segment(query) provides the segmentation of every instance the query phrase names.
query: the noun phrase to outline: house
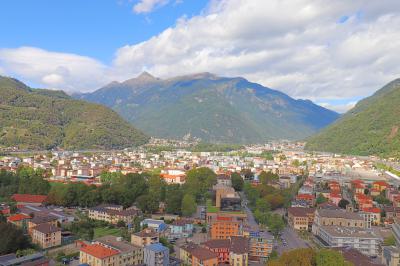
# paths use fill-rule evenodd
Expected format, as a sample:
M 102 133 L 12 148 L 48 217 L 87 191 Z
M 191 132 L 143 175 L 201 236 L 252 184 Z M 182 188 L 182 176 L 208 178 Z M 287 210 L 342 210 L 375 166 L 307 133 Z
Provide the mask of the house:
M 57 227 L 57 220 L 55 217 L 49 216 L 34 216 L 33 218 L 28 221 L 28 232 L 31 236 L 32 234 L 32 230 L 37 226 L 43 224 L 47 224 L 52 225 L 55 227 Z
M 91 244 L 89 245 L 84 245 L 80 250 L 80 261 L 79 259 L 80 264 L 86 264 L 92 266 L 108 266 L 115 265 L 113 266 L 119 265 L 119 256 L 120 252 L 115 249 L 111 248 L 98 244 Z
M 141 231 L 137 233 L 132 234 L 131 237 L 131 243 L 136 246 L 143 247 L 144 247 L 151 244 L 159 243 L 159 234 L 152 229 L 150 228 L 146 228 Z
M 31 229 L 33 230 L 32 231 L 32 242 L 39 245 L 40 247 L 44 249 L 59 246 L 61 245 L 61 228 L 54 226 L 50 224 L 41 224 Z
M 165 224 L 163 220 L 148 219 L 144 219 L 140 224 L 141 228 L 142 227 L 146 225 L 149 228 L 153 229 L 155 232 L 159 233 L 163 232 L 167 229 L 167 225 Z
M 314 218 L 315 208 L 292 207 L 289 207 L 288 210 L 288 224 L 293 228 L 297 230 L 307 230 L 311 229 L 312 224 L 314 220 Z
M 133 206 L 129 208 L 125 209 L 119 205 L 100 205 L 89 209 L 89 218 L 96 220 L 104 221 L 112 224 L 116 224 L 121 221 L 128 225 L 132 225 L 135 217 L 142 215 L 139 209 Z
M 376 207 L 371 207 L 362 209 L 361 215 L 364 215 L 366 220 L 370 221 L 371 225 L 378 226 L 381 224 L 381 209 Z
M 24 214 L 17 214 L 7 217 L 7 222 L 10 223 L 11 223 L 22 229 L 25 232 L 27 232 L 28 226 L 28 222 L 32 217 L 29 216 Z
M 144 264 L 148 265 L 157 266 L 168 266 L 169 264 L 169 249 L 161 244 L 159 243 L 155 243 L 157 244 L 151 244 L 144 247 Z
M 39 206 L 43 205 L 46 200 L 47 200 L 47 196 L 43 195 L 22 194 L 15 194 L 10 198 L 13 200 L 17 203 L 17 207 L 23 205 L 30 205 Z
M 315 196 L 311 194 L 299 194 L 296 196 L 296 200 L 304 200 L 308 202 L 310 206 L 314 206 L 315 202 Z

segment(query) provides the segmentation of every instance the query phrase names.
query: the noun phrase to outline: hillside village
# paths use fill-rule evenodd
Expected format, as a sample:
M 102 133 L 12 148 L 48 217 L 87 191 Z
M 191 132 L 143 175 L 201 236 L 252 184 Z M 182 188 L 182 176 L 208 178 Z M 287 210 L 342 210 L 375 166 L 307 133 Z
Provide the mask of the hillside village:
M 180 148 L 175 141 L 172 149 L 163 149 L 171 143 L 163 140 L 160 152 L 145 148 L 105 152 L 72 152 L 60 151 L 32 154 L 12 154 L 1 157 L 1 212 L 5 222 L 2 226 L 17 228 L 16 235 L 21 234 L 30 242 L 0 257 L 0 265 L 43 265 L 58 264 L 83 265 L 261 265 L 293 249 L 328 248 L 337 252 L 346 260 L 356 265 L 397 265 L 400 257 L 400 194 L 396 163 L 372 157 L 355 157 L 321 153 L 310 153 L 303 150 L 303 143 L 279 142 L 248 146 L 225 152 L 195 152 Z M 154 199 L 140 196 L 130 201 L 119 202 L 110 195 L 92 199 L 81 198 L 72 188 L 87 189 L 90 197 L 108 187 L 113 190 L 119 179 L 140 178 L 144 181 L 151 195 L 167 194 L 157 197 L 156 205 L 148 203 Z M 13 190 L 6 176 L 26 176 L 31 188 L 21 184 Z M 39 191 L 47 186 L 48 193 L 22 193 L 28 191 Z M 58 194 L 64 187 L 68 191 L 63 197 Z M 204 178 L 204 184 L 192 181 Z M 41 181 L 34 181 L 39 172 Z

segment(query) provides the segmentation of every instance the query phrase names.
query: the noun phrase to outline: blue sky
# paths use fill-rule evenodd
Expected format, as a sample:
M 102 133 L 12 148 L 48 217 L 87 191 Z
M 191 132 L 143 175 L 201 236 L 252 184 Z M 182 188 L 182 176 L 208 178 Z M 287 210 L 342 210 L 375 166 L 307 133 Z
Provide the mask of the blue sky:
M 200 13 L 206 7 L 208 0 L 197 0 L 176 2 L 172 1 L 165 5 L 159 7 L 148 13 L 135 13 L 133 7 L 139 1 L 106 0 L 2 0 L 0 4 L 1 13 L 0 20 L 1 29 L 0 42 L 1 47 L 11 48 L 23 46 L 39 47 L 46 50 L 84 55 L 98 59 L 105 63 L 111 62 L 115 52 L 118 48 L 128 44 L 134 44 L 144 41 L 161 32 L 168 27 L 175 24 L 176 20 L 184 15 L 190 17 Z
M 114 80 L 121 81 L 134 77 L 145 70 L 161 78 L 207 71 L 222 76 L 240 76 L 268 87 L 277 89 L 295 98 L 308 99 L 339 112 L 348 111 L 358 100 L 370 95 L 387 83 L 400 76 L 400 0 L 367 1 L 363 0 L 335 0 L 328 3 L 323 0 L 111 0 L 0 0 L 0 74 L 16 77 L 31 86 L 64 90 L 69 93 L 93 91 Z

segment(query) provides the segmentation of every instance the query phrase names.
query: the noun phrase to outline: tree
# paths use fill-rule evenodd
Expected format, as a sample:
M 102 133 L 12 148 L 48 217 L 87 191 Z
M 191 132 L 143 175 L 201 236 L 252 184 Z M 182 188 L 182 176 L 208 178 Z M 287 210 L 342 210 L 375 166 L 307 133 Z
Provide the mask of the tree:
M 165 198 L 166 204 L 166 211 L 169 213 L 173 213 L 177 214 L 181 213 L 182 202 L 183 196 L 183 192 L 181 186 L 178 184 L 171 184 L 173 185 L 168 185 L 166 188 L 166 200 Z
M 328 201 L 328 199 L 324 197 L 322 193 L 319 193 L 318 198 L 317 196 L 316 203 L 317 205 L 320 204 L 324 203 Z
M 251 171 L 250 169 L 245 169 L 241 170 L 241 175 L 245 177 L 243 178 L 247 180 L 253 179 L 254 175 Z
M 259 174 L 259 181 L 263 184 L 269 184 L 273 181 L 275 181 L 279 180 L 279 176 L 278 175 L 273 173 L 270 171 L 267 172 L 263 171 Z
M 208 190 L 212 188 L 217 182 L 216 178 L 216 174 L 210 169 L 206 167 L 201 167 L 190 170 L 187 172 L 186 181 L 184 185 L 185 194 L 190 194 L 195 196 L 196 202 L 202 201 L 206 197 Z
M 194 213 L 196 212 L 197 207 L 196 202 L 193 196 L 188 194 L 187 194 L 183 197 L 182 202 L 182 214 L 185 216 L 190 216 Z
M 383 245 L 386 246 L 395 246 L 396 244 L 396 243 L 394 235 L 392 235 L 384 239 Z
M 270 215 L 269 220 L 268 218 L 267 224 L 269 229 L 275 237 L 284 229 L 285 225 L 285 224 L 282 218 L 279 214 L 273 213 L 275 214 Z
M 302 249 L 298 249 L 292 250 L 288 252 L 284 252 L 281 257 L 277 260 L 272 260 L 266 265 L 271 266 L 284 266 L 288 265 L 305 266 L 314 266 L 315 264 L 315 251 L 309 248 L 304 248 Z
M 231 175 L 231 179 L 233 188 L 237 191 L 241 191 L 243 190 L 244 182 L 243 178 L 236 172 Z
M 339 207 L 343 209 L 347 209 L 346 208 L 349 203 L 349 201 L 345 199 L 341 199 L 338 204 Z
M 316 254 L 316 266 L 344 266 L 353 265 L 350 263 L 345 261 L 344 257 L 338 252 L 334 250 L 328 249 L 320 249 Z
M 364 189 L 364 194 L 367 195 L 369 194 L 369 189 L 367 188 Z
M 0 255 L 3 255 L 15 252 L 18 250 L 26 249 L 31 247 L 30 241 L 23 231 L 12 224 L 1 222 L 0 223 Z
M 117 227 L 123 228 L 121 227 L 126 227 L 126 223 L 122 220 L 119 220 L 117 223 Z

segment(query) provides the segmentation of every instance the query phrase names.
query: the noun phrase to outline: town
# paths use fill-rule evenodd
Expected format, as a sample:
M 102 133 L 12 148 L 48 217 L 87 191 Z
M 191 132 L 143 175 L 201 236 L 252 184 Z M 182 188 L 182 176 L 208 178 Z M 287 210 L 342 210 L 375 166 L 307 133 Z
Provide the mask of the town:
M 224 151 L 191 151 L 189 142 L 155 140 L 145 147 L 116 151 L 76 152 L 58 151 L 39 153 L 10 153 L 0 158 L 1 227 L 7 234 L 1 236 L 0 265 L 47 265 L 51 264 L 88 265 L 262 265 L 290 256 L 295 261 L 297 250 L 322 250 L 320 254 L 309 256 L 332 256 L 330 252 L 355 265 L 397 265 L 400 253 L 400 199 L 398 169 L 395 160 L 380 160 L 374 157 L 353 157 L 322 153 L 308 153 L 303 150 L 303 143 L 279 142 L 228 148 Z

